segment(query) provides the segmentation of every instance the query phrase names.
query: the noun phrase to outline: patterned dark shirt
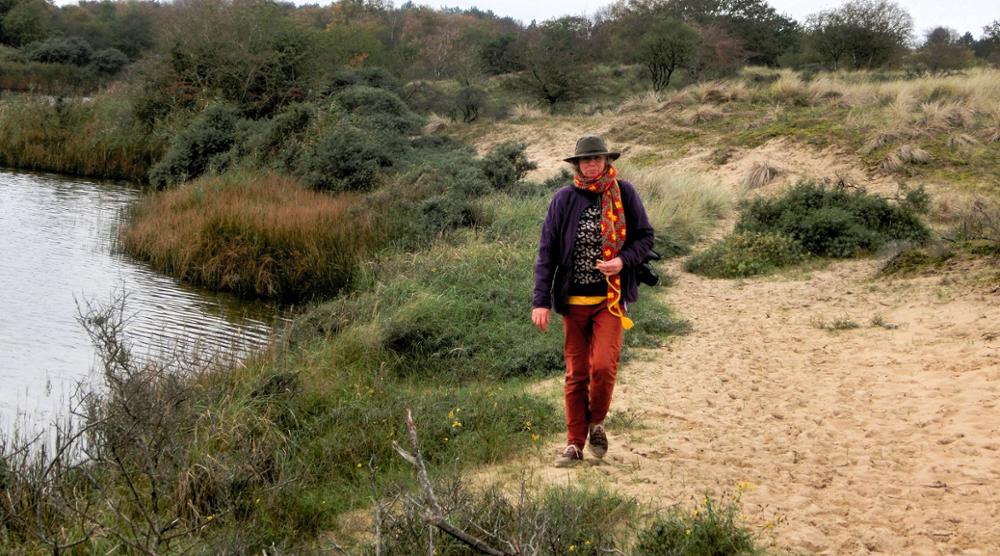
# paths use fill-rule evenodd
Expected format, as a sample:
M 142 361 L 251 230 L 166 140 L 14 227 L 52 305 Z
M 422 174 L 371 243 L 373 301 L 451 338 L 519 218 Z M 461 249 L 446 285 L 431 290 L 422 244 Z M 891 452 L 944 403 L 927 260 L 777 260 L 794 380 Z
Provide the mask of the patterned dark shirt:
M 572 281 L 570 287 L 570 295 L 593 296 L 604 296 L 608 290 L 603 274 L 595 267 L 597 261 L 602 259 L 602 239 L 600 231 L 600 200 L 599 198 L 581 213 L 577 229 L 573 252 L 573 260 Z

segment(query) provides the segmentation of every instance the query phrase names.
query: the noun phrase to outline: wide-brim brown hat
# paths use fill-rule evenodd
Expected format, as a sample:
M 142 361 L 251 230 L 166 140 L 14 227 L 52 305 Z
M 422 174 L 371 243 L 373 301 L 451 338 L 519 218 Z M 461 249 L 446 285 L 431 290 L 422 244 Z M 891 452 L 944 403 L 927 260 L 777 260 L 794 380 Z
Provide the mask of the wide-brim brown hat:
M 605 155 L 612 161 L 619 158 L 622 153 L 609 150 L 603 138 L 598 135 L 586 135 L 577 140 L 574 156 L 562 159 L 566 162 L 571 163 L 578 159 L 583 157 Z

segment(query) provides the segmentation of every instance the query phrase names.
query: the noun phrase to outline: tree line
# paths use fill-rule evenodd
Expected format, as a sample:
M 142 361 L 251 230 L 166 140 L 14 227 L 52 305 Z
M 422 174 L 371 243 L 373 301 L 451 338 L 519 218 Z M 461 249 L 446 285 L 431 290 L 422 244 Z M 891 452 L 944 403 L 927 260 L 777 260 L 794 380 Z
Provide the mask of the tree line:
M 778 12 L 764 0 L 618 0 L 589 17 L 570 16 L 526 24 L 480 9 L 433 9 L 408 2 L 397 7 L 387 0 L 343 0 L 324 6 L 262 0 L 181 0 L 171 3 L 102 0 L 57 7 L 44 0 L 0 0 L 0 62 L 6 69 L 20 63 L 85 66 L 102 75 L 113 75 L 129 66 L 132 79 L 154 93 L 147 108 L 154 111 L 188 103 L 205 93 L 248 107 L 251 112 L 265 114 L 306 94 L 346 67 L 382 67 L 405 81 L 455 79 L 462 87 L 457 99 L 464 120 L 476 119 L 483 91 L 478 87 L 490 76 L 509 75 L 536 99 L 553 106 L 571 100 L 587 88 L 590 68 L 601 65 L 633 64 L 642 67 L 652 89 L 662 91 L 682 75 L 689 80 L 723 77 L 748 64 L 807 70 L 901 68 L 917 73 L 950 71 L 978 64 L 1000 64 L 1000 18 L 985 26 L 979 37 L 938 26 L 917 39 L 912 18 L 899 4 L 888 0 L 848 0 L 842 6 L 812 14 L 802 23 Z

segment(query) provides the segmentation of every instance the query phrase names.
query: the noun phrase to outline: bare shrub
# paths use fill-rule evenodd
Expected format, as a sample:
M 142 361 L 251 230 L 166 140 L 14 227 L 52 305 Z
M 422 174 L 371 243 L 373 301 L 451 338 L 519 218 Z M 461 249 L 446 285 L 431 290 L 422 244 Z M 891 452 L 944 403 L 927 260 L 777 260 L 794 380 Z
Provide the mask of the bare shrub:
M 987 241 L 993 243 L 1000 243 L 1000 206 L 997 202 L 980 197 L 973 200 L 966 206 L 958 211 L 957 223 L 950 233 L 951 239 L 959 241 Z
M 183 553 L 204 540 L 201 534 L 223 516 L 248 512 L 258 488 L 275 480 L 277 440 L 265 406 L 243 407 L 236 403 L 214 412 L 202 412 L 201 407 L 222 408 L 229 389 L 205 379 L 211 375 L 220 378 L 212 362 L 200 361 L 182 354 L 155 360 L 136 357 L 123 334 L 129 317 L 125 314 L 126 294 L 118 293 L 106 304 L 83 303 L 76 317 L 95 344 L 100 362 L 100 384 L 79 387 L 65 425 L 56 427 L 51 442 L 42 437 L 14 445 L 7 438 L 0 442 L 0 473 L 4 486 L 4 496 L 0 496 L 0 527 L 6 530 L 0 546 L 13 537 L 49 547 L 54 555 L 72 546 L 103 539 L 117 544 L 123 552 L 140 554 Z
M 542 110 L 531 104 L 527 103 L 520 103 L 513 106 L 511 110 L 510 116 L 512 120 L 520 121 L 533 120 L 545 117 L 546 113 Z
M 765 186 L 776 178 L 780 173 L 780 169 L 772 165 L 766 161 L 757 161 L 745 172 L 741 180 L 741 184 L 745 189 L 750 190 Z

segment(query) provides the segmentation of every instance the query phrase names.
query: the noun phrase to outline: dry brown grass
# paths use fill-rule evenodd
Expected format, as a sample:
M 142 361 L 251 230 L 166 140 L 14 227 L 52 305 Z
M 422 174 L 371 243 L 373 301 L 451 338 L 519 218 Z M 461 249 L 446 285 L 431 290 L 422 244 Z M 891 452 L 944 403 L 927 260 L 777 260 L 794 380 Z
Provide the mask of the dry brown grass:
M 877 132 L 871 136 L 861 149 L 861 154 L 866 154 L 878 149 L 892 144 L 907 138 L 912 134 L 907 130 L 896 128 L 897 129 L 886 130 Z
M 453 119 L 433 113 L 428 117 L 427 122 L 423 128 L 423 134 L 431 134 L 440 133 L 446 130 L 454 123 Z
M 903 171 L 909 166 L 915 164 L 926 164 L 932 159 L 931 155 L 925 150 L 909 145 L 902 145 L 886 157 L 880 164 L 880 168 L 884 171 L 894 173 Z
M 172 190 L 144 197 L 120 237 L 124 249 L 158 268 L 197 284 L 250 296 L 296 300 L 335 293 L 349 284 L 357 263 L 377 245 L 382 237 L 370 210 L 353 210 L 361 199 L 352 195 L 329 196 L 309 190 L 293 178 L 275 174 L 249 177 L 236 175 L 199 179 Z
M 920 116 L 917 124 L 926 132 L 942 132 L 954 129 L 964 129 L 973 126 L 976 113 L 974 109 L 964 103 L 956 101 L 950 102 L 935 101 L 922 104 L 920 108 Z
M 724 111 L 713 105 L 701 105 L 690 110 L 679 116 L 677 121 L 681 124 L 691 126 L 720 119 L 725 115 Z
M 954 133 L 948 137 L 947 143 L 950 148 L 958 150 L 968 150 L 980 142 L 974 137 L 965 133 Z
M 547 114 L 542 110 L 531 104 L 527 103 L 520 103 L 513 106 L 511 110 L 510 117 L 512 120 L 519 121 L 524 121 L 533 120 L 546 117 Z
M 741 185 L 747 190 L 757 189 L 766 185 L 775 179 L 781 173 L 780 169 L 766 161 L 758 161 L 753 164 L 744 174 L 741 180 Z
M 662 101 L 660 94 L 655 91 L 649 91 L 632 95 L 628 97 L 617 107 L 616 112 L 621 113 L 640 111 L 652 111 L 660 108 Z
M 658 166 L 638 167 L 624 161 L 616 164 L 622 175 L 636 186 L 642 196 L 645 208 L 658 236 L 687 245 L 696 242 L 716 226 L 718 221 L 729 213 L 734 203 L 733 195 L 720 183 L 670 167 Z
M 692 85 L 685 90 L 694 103 L 704 104 L 708 103 L 713 104 L 722 104 L 732 102 L 744 101 L 750 98 L 750 92 L 746 84 L 741 81 L 732 82 L 720 81 L 711 81 Z

